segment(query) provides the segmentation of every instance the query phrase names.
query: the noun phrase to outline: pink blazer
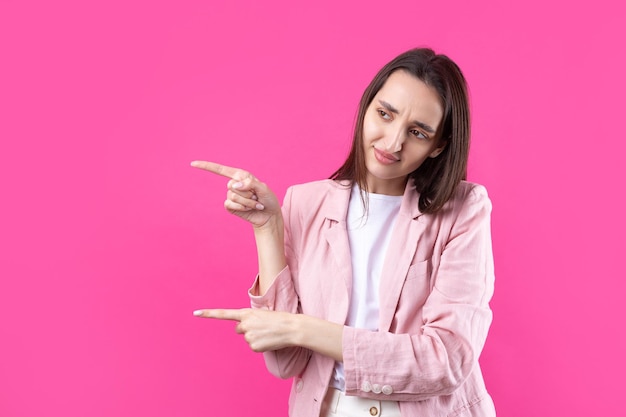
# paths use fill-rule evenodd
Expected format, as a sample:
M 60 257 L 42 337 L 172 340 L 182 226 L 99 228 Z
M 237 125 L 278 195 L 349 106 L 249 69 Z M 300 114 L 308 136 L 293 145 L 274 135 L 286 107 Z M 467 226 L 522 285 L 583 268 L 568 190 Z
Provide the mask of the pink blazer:
M 410 181 L 407 186 L 386 256 L 381 280 L 379 330 L 375 332 L 345 326 L 343 334 L 343 353 L 347 395 L 399 401 L 402 416 L 495 416 L 494 405 L 485 387 L 478 361 L 493 316 L 488 303 L 493 294 L 494 278 L 490 228 L 491 204 L 484 187 L 466 182 L 460 184 L 455 196 L 436 215 L 422 214 L 418 208 L 418 195 Z M 325 180 L 291 187 L 286 194 L 283 206 L 287 267 L 281 271 L 265 295 L 258 296 L 256 281 L 250 291 L 251 307 L 312 315 L 341 324 L 345 323 L 351 294 L 352 276 L 346 217 L 351 189 L 349 185 Z M 334 366 L 334 360 L 304 348 L 287 348 L 263 354 L 269 371 L 280 378 L 294 377 L 289 403 L 290 415 L 296 417 L 318 417 Z

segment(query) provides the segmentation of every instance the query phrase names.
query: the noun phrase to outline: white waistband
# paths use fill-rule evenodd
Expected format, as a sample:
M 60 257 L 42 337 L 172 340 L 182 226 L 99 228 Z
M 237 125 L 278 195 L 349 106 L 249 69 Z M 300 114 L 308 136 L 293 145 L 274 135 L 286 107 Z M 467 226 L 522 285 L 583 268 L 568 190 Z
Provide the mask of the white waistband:
M 397 401 L 382 400 L 382 401 L 371 399 L 345 395 L 342 391 L 330 387 L 323 403 L 321 416 L 326 417 L 400 417 L 400 409 Z

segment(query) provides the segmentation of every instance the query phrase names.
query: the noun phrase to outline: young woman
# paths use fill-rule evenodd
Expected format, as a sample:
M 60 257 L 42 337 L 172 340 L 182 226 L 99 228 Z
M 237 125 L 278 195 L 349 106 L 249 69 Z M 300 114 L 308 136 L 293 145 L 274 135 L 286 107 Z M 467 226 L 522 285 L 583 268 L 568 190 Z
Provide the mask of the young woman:
M 492 295 L 494 280 L 490 230 L 491 204 L 484 187 L 465 181 L 469 147 L 469 108 L 465 79 L 455 63 L 429 49 L 414 49 L 402 54 L 383 67 L 364 92 L 360 105 L 350 155 L 330 179 L 289 187 L 281 208 L 270 188 L 246 171 L 197 160 L 191 165 L 229 178 L 225 209 L 253 224 L 258 253 L 259 273 L 250 291 L 252 309 L 230 310 L 197 310 L 196 316 L 238 321 L 237 328 L 255 352 L 263 352 L 269 371 L 282 378 L 295 378 L 290 398 L 290 415 L 299 417 L 338 416 L 496 416 L 493 403 L 485 387 L 478 361 L 492 318 L 488 303 Z

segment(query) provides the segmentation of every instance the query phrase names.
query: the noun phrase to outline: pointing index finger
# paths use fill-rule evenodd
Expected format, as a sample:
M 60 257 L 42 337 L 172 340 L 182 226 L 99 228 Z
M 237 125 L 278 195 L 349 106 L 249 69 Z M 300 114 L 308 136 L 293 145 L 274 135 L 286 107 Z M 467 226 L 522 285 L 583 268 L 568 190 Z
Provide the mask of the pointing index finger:
M 237 180 L 241 180 L 248 172 L 235 168 L 219 164 L 214 162 L 204 161 L 193 161 L 190 166 L 197 168 L 205 170 L 225 177 Z
M 204 309 L 194 311 L 194 315 L 198 317 L 219 319 L 222 320 L 241 321 L 242 317 L 242 311 L 238 309 Z

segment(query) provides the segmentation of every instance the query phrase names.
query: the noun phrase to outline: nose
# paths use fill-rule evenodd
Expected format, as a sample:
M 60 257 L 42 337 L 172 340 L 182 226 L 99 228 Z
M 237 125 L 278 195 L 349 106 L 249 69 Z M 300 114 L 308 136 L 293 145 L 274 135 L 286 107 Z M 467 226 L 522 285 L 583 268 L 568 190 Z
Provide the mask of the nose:
M 398 128 L 390 132 L 388 138 L 386 142 L 386 150 L 392 153 L 401 152 L 402 148 L 405 138 L 405 133 L 402 129 Z

